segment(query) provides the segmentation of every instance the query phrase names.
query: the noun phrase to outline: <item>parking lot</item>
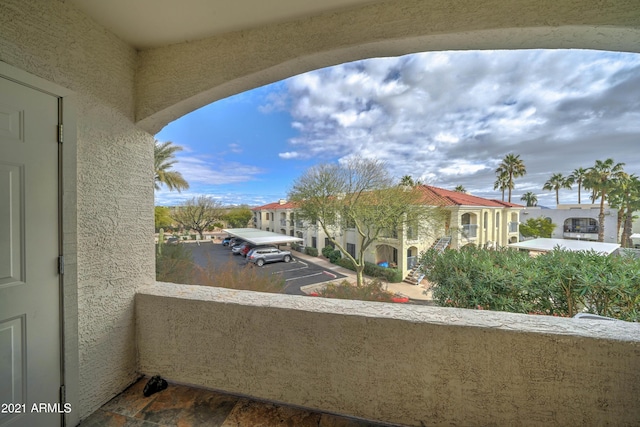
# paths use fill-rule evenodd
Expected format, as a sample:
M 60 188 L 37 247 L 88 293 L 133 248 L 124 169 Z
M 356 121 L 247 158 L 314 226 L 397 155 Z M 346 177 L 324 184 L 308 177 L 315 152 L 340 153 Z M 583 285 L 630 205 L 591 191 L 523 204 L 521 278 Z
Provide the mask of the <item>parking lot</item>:
M 198 244 L 192 243 L 185 244 L 192 250 L 194 262 L 203 268 L 207 268 L 208 265 L 222 265 L 230 263 L 238 268 L 253 268 L 258 269 L 261 274 L 281 275 L 285 282 L 284 294 L 304 295 L 300 288 L 305 286 L 343 278 L 345 276 L 333 271 L 329 271 L 322 267 L 306 260 L 301 260 L 296 257 L 296 252 L 292 251 L 293 260 L 289 263 L 279 262 L 266 264 L 262 267 L 258 267 L 252 264 L 247 262 L 245 258 L 240 255 L 234 255 L 228 247 L 224 246 L 217 242 L 213 243 L 209 241 Z

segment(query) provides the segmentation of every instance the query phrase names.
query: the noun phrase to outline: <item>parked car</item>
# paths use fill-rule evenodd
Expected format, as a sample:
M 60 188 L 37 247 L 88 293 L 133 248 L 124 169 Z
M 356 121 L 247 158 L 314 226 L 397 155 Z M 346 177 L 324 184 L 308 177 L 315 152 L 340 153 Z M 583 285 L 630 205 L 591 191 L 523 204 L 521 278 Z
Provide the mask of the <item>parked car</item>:
M 245 241 L 237 237 L 232 237 L 229 242 L 228 244 L 229 248 L 233 248 L 233 246 L 238 245 L 239 245 L 245 242 Z
M 181 243 L 181 241 L 180 237 L 174 236 L 172 236 L 168 238 L 165 243 L 167 244 L 176 245 L 180 243 Z
M 234 255 L 238 255 L 242 253 L 243 250 L 251 245 L 251 244 L 247 242 L 242 242 L 244 243 L 234 245 L 232 248 L 232 252 Z
M 246 252 L 243 252 L 243 255 L 248 258 L 253 252 L 259 249 L 271 249 L 276 248 L 275 246 L 271 245 L 259 245 L 255 246 L 250 246 L 247 251 L 245 248 Z
M 291 253 L 289 251 L 285 251 L 275 248 L 262 248 L 254 251 L 246 257 L 248 261 L 254 263 L 258 266 L 262 266 L 266 263 L 283 261 L 284 262 L 290 262 L 292 259 Z
M 222 245 L 224 246 L 228 246 L 232 238 L 231 236 L 227 236 L 229 237 L 225 237 L 222 241 Z

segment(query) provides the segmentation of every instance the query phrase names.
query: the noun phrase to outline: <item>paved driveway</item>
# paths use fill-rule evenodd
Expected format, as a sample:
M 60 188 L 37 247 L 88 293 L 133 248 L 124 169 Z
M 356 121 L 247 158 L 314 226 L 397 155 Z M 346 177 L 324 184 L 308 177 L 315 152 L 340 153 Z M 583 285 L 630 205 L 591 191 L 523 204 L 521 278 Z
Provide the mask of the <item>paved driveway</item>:
M 263 274 L 279 275 L 284 279 L 285 283 L 284 294 L 306 295 L 299 289 L 303 286 L 315 284 L 347 277 L 334 271 L 329 271 L 321 266 L 307 260 L 300 260 L 295 257 L 295 252 L 293 252 L 293 261 L 289 263 L 280 262 L 267 264 L 262 267 L 258 267 L 252 264 L 247 262 L 245 258 L 239 255 L 233 255 L 229 249 L 218 243 L 213 243 L 205 241 L 199 245 L 195 243 L 185 243 L 192 251 L 194 262 L 205 269 L 209 263 L 216 265 L 228 263 L 239 268 L 256 268 Z

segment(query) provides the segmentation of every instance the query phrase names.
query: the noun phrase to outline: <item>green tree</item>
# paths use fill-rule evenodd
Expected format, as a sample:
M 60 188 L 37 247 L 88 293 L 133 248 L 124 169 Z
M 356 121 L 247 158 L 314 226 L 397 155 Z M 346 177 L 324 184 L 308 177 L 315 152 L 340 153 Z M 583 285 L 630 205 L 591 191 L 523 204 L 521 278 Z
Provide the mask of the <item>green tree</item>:
M 541 216 L 537 218 L 530 218 L 524 223 L 520 224 L 519 229 L 521 234 L 525 237 L 535 237 L 550 238 L 554 229 L 556 228 L 556 224 L 554 224 L 549 220 Z
M 455 192 L 466 193 L 466 190 L 464 186 L 460 185 L 457 185 L 454 190 Z
M 600 198 L 599 226 L 598 235 L 598 242 L 604 242 L 604 204 L 607 199 L 608 192 L 615 187 L 615 180 L 623 174 L 624 163 L 614 163 L 613 159 L 610 158 L 603 161 L 597 159 L 595 164 L 590 170 L 586 179 L 589 187 L 593 190 L 594 194 L 598 194 Z
M 154 210 L 155 222 L 155 228 L 157 232 L 161 228 L 167 229 L 171 227 L 174 221 L 171 215 L 169 207 L 156 206 Z
M 238 207 L 232 208 L 225 214 L 223 218 L 231 228 L 243 228 L 247 227 L 248 223 L 254 215 L 249 208 L 245 206 L 242 207 Z
M 530 191 L 523 194 L 520 200 L 526 202 L 526 206 L 528 207 L 532 207 L 537 206 L 538 199 L 537 198 L 536 194 Z
M 322 229 L 336 249 L 340 250 L 345 258 L 351 261 L 355 268 L 358 286 L 363 286 L 363 273 L 365 266 L 364 255 L 379 237 L 385 233 L 403 227 L 409 217 L 414 221 L 419 218 L 425 221 L 435 218 L 435 212 L 440 210 L 422 206 L 422 193 L 418 187 L 398 186 L 393 180 L 383 163 L 377 160 L 354 159 L 338 164 L 321 164 L 310 168 L 295 181 L 288 199 L 297 204 L 297 218 L 304 219 Z M 338 235 L 348 228 L 354 228 L 358 241 L 358 251 L 353 257 L 342 245 Z
M 401 186 L 406 186 L 411 187 L 415 186 L 415 183 L 413 179 L 410 175 L 406 175 L 401 178 L 400 183 Z
M 508 189 L 508 202 L 511 203 L 512 190 L 514 187 L 514 179 L 526 175 L 526 168 L 521 158 L 520 160 L 520 155 L 507 154 L 496 170 L 496 174 L 499 178 L 503 173 L 507 174 L 506 188 Z
M 193 230 L 199 233 L 201 239 L 203 239 L 203 232 L 216 222 L 222 218 L 223 212 L 221 205 L 210 196 L 199 196 L 191 199 L 182 206 L 176 208 L 173 213 L 173 219 L 187 230 Z
M 590 170 L 581 167 L 574 169 L 570 176 L 571 181 L 578 185 L 578 204 L 581 204 L 581 190 L 583 186 L 583 183 L 585 180 L 589 171 Z
M 549 180 L 545 182 L 542 188 L 544 190 L 550 190 L 555 191 L 556 197 L 556 205 L 560 204 L 559 203 L 559 191 L 564 188 L 571 189 L 572 181 L 570 177 L 564 177 L 562 173 L 554 173 Z
M 177 161 L 175 158 L 175 153 L 182 150 L 182 147 L 174 145 L 169 141 L 162 143 L 156 140 L 154 147 L 154 161 L 155 173 L 154 186 L 156 190 L 160 189 L 162 184 L 166 185 L 169 190 L 176 190 L 179 192 L 184 189 L 188 189 L 189 185 L 180 172 L 172 170 L 173 166 Z
M 640 179 L 635 175 L 622 174 L 615 180 L 615 184 L 610 193 L 610 203 L 612 207 L 619 209 L 619 221 L 622 225 L 623 230 L 620 241 L 622 247 L 634 247 L 630 237 L 632 233 L 632 229 L 633 213 L 640 210 Z

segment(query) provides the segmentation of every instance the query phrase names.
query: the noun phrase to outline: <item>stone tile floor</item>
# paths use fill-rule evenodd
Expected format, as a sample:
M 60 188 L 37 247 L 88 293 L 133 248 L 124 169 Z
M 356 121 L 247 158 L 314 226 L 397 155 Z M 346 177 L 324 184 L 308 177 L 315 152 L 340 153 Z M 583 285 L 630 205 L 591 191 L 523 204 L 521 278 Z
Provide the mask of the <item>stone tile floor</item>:
M 82 422 L 79 427 L 170 427 L 269 427 L 273 426 L 288 427 L 381 427 L 384 425 L 273 404 L 242 398 L 208 390 L 178 385 L 170 383 L 168 388 L 149 397 L 143 397 L 143 389 L 149 378 L 142 378 L 102 407 Z

